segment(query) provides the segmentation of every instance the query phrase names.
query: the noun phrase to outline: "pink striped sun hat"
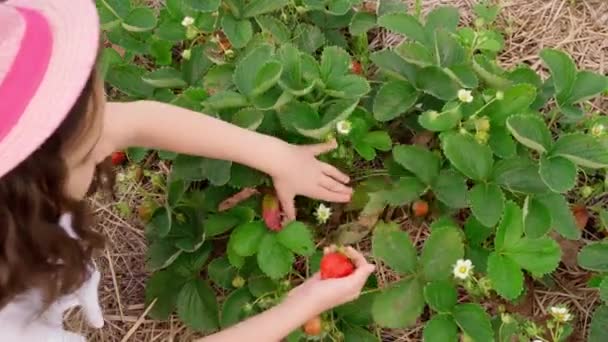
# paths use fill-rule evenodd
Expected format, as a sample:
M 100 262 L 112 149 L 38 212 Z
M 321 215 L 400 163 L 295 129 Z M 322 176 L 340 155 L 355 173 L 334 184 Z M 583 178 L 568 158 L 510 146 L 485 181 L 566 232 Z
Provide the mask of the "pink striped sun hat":
M 4 176 L 22 162 L 42 145 L 60 125 L 78 98 L 94 66 L 99 44 L 99 21 L 93 0 L 9 0 L 4 2 L 0 1 L 0 177 Z

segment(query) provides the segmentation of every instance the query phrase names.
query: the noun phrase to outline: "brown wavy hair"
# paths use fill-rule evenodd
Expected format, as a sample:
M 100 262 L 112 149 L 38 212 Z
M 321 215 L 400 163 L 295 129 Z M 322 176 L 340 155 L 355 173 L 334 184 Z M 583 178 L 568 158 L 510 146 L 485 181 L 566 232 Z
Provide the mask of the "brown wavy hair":
M 92 229 L 92 214 L 88 209 L 85 201 L 77 201 L 68 197 L 65 190 L 68 177 L 68 168 L 61 154 L 67 145 L 76 143 L 93 127 L 99 107 L 95 100 L 96 93 L 103 90 L 95 88 L 96 72 L 93 71 L 82 92 L 66 118 L 50 138 L 21 164 L 0 179 L 0 309 L 17 296 L 31 289 L 40 289 L 44 300 L 43 310 L 60 297 L 77 290 L 90 275 L 89 268 L 94 251 L 104 247 L 104 238 Z M 107 188 L 111 187 L 114 179 L 111 170 L 111 165 L 107 161 L 97 167 L 96 174 L 90 192 L 94 191 L 102 179 Z M 58 222 L 62 213 L 72 213 L 73 230 L 79 235 L 79 240 L 70 238 Z

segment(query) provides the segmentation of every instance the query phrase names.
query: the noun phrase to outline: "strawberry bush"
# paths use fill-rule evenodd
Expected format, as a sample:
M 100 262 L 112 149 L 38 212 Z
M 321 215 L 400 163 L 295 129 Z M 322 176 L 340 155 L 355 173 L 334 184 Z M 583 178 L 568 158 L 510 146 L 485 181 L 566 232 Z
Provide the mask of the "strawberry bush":
M 412 15 L 400 1 L 318 0 L 168 0 L 159 8 L 140 7 L 135 1 L 97 0 L 105 41 L 99 68 L 116 100 L 152 99 L 177 105 L 298 144 L 338 138 L 339 148 L 322 157 L 356 177 L 356 191 L 342 218 L 346 220 L 328 238 L 340 243 L 355 243 L 371 235 L 373 258 L 395 274 L 394 281 L 371 278 L 361 298 L 323 315 L 321 335 L 310 336 L 296 330 L 288 339 L 380 340 L 381 328 L 406 328 L 424 320 L 424 341 L 458 341 L 460 334 L 474 341 L 525 339 L 563 340 L 573 331 L 567 316 L 557 307 L 546 329 L 488 307 L 487 302 L 514 303 L 527 292 L 526 279 L 544 279 L 558 268 L 563 253 L 556 239 L 581 240 L 584 233 L 570 207 L 571 193 L 582 192 L 605 232 L 608 214 L 604 207 L 608 163 L 608 119 L 589 110 L 586 101 L 608 91 L 607 77 L 578 68 L 569 55 L 549 47 L 539 53 L 549 77 L 543 77 L 526 64 L 505 70 L 496 61 L 505 41 L 493 24 L 499 12 L 496 6 L 477 5 L 475 25 L 461 27 L 458 9 L 439 6 L 423 17 L 418 10 Z M 317 203 L 301 202 L 302 219 L 281 227 L 277 201 L 269 178 L 253 169 L 227 161 L 133 148 L 127 152 L 132 163 L 140 163 L 151 157 L 171 167 L 168 177 L 155 183 L 166 194 L 162 202 L 153 202 L 145 234 L 150 242 L 147 267 L 153 272 L 145 291 L 153 319 L 166 319 L 175 312 L 188 327 L 208 333 L 231 325 L 279 302 L 300 279 L 318 270 L 321 255 L 318 246 L 329 213 L 306 216 Z M 588 242 L 577 257 L 580 267 L 599 274 L 593 279 L 602 299 L 608 302 L 608 244 Z M 397 208 L 408 208 L 412 203 L 416 222 L 431 220 L 429 235 L 419 251 L 411 237 L 390 215 Z M 589 341 L 605 341 L 608 306 L 598 306 L 590 328 Z M 370 44 L 375 36 L 390 33 L 404 38 L 397 46 L 377 47 Z M 253 189 L 257 189 L 228 206 L 222 205 Z

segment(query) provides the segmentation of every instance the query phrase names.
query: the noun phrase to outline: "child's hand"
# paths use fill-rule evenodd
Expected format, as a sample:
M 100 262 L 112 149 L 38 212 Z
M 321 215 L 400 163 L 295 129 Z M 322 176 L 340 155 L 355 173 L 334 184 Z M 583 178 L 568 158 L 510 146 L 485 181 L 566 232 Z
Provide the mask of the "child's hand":
M 315 314 L 317 314 L 335 307 L 357 299 L 370 274 L 375 270 L 375 266 L 367 261 L 361 253 L 350 247 L 348 247 L 345 252 L 355 265 L 357 269 L 350 275 L 343 278 L 322 280 L 318 272 L 312 277 L 294 289 L 289 293 L 289 297 L 296 298 L 301 298 L 305 302 L 311 303 L 314 307 Z M 330 247 L 324 251 L 328 253 L 335 250 L 335 247 Z
M 287 220 L 295 220 L 296 212 L 294 204 L 294 196 L 299 195 L 331 202 L 349 202 L 352 195 L 352 189 L 345 185 L 350 181 L 348 176 L 344 174 L 334 167 L 318 160 L 317 156 L 332 150 L 337 147 L 336 141 L 314 145 L 289 145 L 281 155 L 276 156 L 276 164 L 271 174 L 278 197 Z

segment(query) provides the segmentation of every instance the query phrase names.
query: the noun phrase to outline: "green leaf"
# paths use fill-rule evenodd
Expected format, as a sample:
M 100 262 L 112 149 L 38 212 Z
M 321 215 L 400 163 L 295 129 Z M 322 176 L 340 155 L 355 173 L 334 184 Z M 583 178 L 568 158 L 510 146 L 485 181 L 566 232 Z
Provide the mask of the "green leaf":
M 220 4 L 220 0 L 183 0 L 183 4 L 193 10 L 201 12 L 214 12 L 218 10 Z
M 393 156 L 394 160 L 406 169 L 410 171 L 421 180 L 428 185 L 432 184 L 439 175 L 440 161 L 439 157 L 435 154 L 427 149 L 416 145 L 401 145 L 395 147 L 393 150 Z
M 608 79 L 606 76 L 587 71 L 582 71 L 577 73 L 575 81 L 572 90 L 567 99 L 562 99 L 560 103 L 575 103 L 587 100 L 596 96 L 608 89 Z
M 439 65 L 446 68 L 461 64 L 465 62 L 466 53 L 463 47 L 453 35 L 442 29 L 434 32 L 435 48 L 435 57 Z
M 174 69 L 169 67 L 164 67 L 148 73 L 142 76 L 142 80 L 148 84 L 156 88 L 182 88 L 187 86 L 187 84 L 182 78 L 182 74 L 178 71 Z
M 122 0 L 101 0 L 101 4 L 102 4 L 115 16 L 121 19 L 125 19 L 129 14 L 131 10 L 131 1 L 126 2 Z
M 424 288 L 424 296 L 427 303 L 434 311 L 441 313 L 446 313 L 450 312 L 457 302 L 457 293 L 456 289 L 452 283 L 447 281 L 435 281 L 427 284 Z
M 244 20 L 238 20 L 229 14 L 222 17 L 221 26 L 223 31 L 233 47 L 239 49 L 245 47 L 250 40 L 253 36 L 253 29 L 250 21 L 246 19 Z
M 220 235 L 226 232 L 241 223 L 250 222 L 253 218 L 255 214 L 252 209 L 244 207 L 236 207 L 228 211 L 211 215 L 207 217 L 206 221 L 204 223 L 206 237 L 212 237 Z
M 238 272 L 236 268 L 231 265 L 227 257 L 223 256 L 212 260 L 207 267 L 207 271 L 208 277 L 211 280 L 217 285 L 225 289 L 233 289 L 232 283 L 233 279 L 237 276 Z
M 318 27 L 312 25 L 306 24 L 300 24 L 296 29 L 296 31 L 294 35 L 297 46 L 303 51 L 311 54 L 316 52 L 325 42 L 325 36 Z
M 491 183 L 479 183 L 472 188 L 468 193 L 467 198 L 473 213 L 478 220 L 487 227 L 493 227 L 500 219 L 504 206 L 504 195 L 498 185 Z
M 608 168 L 608 149 L 595 137 L 581 133 L 574 133 L 572 134 L 562 135 L 557 141 L 550 152 L 550 155 L 555 156 L 560 156 L 565 158 L 580 166 L 596 169 L 604 168 Z
M 211 108 L 219 110 L 224 109 L 245 107 L 249 104 L 246 97 L 236 92 L 232 91 L 224 91 L 213 95 L 207 99 L 204 103 Z
M 378 15 L 380 16 L 391 13 L 400 12 L 408 12 L 408 5 L 404 3 L 400 0 L 378 0 L 377 11 Z
M 345 341 L 354 342 L 376 342 L 380 341 L 377 336 L 373 334 L 368 330 L 359 326 L 353 325 L 349 325 L 344 328 L 343 332 Z
M 426 323 L 423 332 L 423 341 L 428 342 L 458 342 L 458 327 L 451 316 L 447 315 L 435 315 Z
M 416 80 L 417 67 L 403 60 L 398 54 L 391 50 L 387 49 L 375 52 L 370 55 L 371 61 L 383 72 L 395 78 L 412 82 Z
M 535 150 L 541 153 L 546 153 L 551 148 L 552 142 L 551 132 L 550 132 L 545 123 L 539 116 L 529 115 L 515 115 L 507 118 L 507 127 L 516 140 L 527 147 Z
M 414 177 L 406 177 L 402 177 L 394 183 L 393 188 L 389 190 L 379 192 L 380 196 L 385 200 L 387 204 L 394 206 L 402 206 L 408 204 L 421 196 L 426 190 L 426 186 Z
M 325 93 L 331 96 L 339 98 L 359 98 L 367 94 L 371 89 L 369 84 L 366 79 L 360 76 L 356 75 L 346 75 L 337 77 L 327 82 L 326 86 Z
M 396 223 L 389 223 L 379 222 L 375 227 L 372 242 L 372 250 L 374 257 L 381 259 L 385 263 L 393 270 L 402 274 L 409 274 L 415 272 L 417 265 L 417 252 L 413 245 L 409 236 L 406 232 L 401 231 Z
M 604 277 L 604 278 L 600 284 L 600 289 L 599 287 L 600 293 L 600 300 L 601 298 L 604 302 L 608 302 L 608 276 Z
M 548 208 L 537 199 L 532 197 L 526 197 L 523 210 L 524 228 L 527 237 L 534 238 L 538 238 L 547 234 L 551 229 L 551 213 Z
M 539 175 L 539 166 L 527 157 L 515 157 L 509 159 L 501 160 L 496 163 L 493 172 L 492 179 L 502 187 L 513 192 L 519 192 L 529 194 L 541 194 L 549 192 L 549 190 Z
M 255 221 L 243 224 L 237 227 L 232 233 L 230 238 L 234 251 L 241 256 L 251 256 L 255 254 L 259 251 L 260 244 L 265 236 L 270 235 L 264 223 L 260 221 Z
M 365 326 L 373 323 L 372 308 L 373 303 L 376 297 L 376 293 L 364 293 L 357 299 L 351 302 L 339 306 L 334 309 L 339 317 L 351 324 Z
M 315 246 L 312 234 L 309 228 L 303 223 L 296 221 L 292 221 L 277 234 L 277 240 L 285 247 L 297 254 L 304 256 L 311 256 L 315 251 Z
M 470 245 L 478 247 L 484 245 L 488 239 L 495 231 L 486 227 L 482 224 L 471 214 L 466 221 L 464 227 L 464 232 L 468 241 Z
M 492 126 L 490 130 L 490 137 L 488 143 L 492 150 L 495 155 L 501 158 L 510 158 L 515 157 L 516 153 L 517 146 L 511 136 L 504 127 Z
M 203 47 L 196 45 L 191 50 L 191 59 L 182 62 L 182 69 L 183 79 L 191 85 L 197 85 L 202 84 L 203 77 L 211 67 L 214 63 L 205 55 Z M 208 90 L 206 91 L 211 91 L 212 87 L 207 84 L 204 88 Z M 205 79 L 206 82 L 210 81 L 210 79 Z M 207 73 L 207 78 L 211 77 Z
M 460 88 L 458 84 L 441 68 L 436 66 L 429 66 L 420 70 L 416 78 L 416 86 L 425 92 L 439 99 L 447 101 L 455 99 L 457 97 L 457 93 Z
M 295 260 L 293 253 L 279 242 L 278 237 L 274 234 L 266 234 L 265 236 L 259 244 L 259 250 L 257 257 L 258 264 L 261 270 L 272 279 L 280 279 L 289 273 Z
M 348 73 L 350 65 L 350 56 L 344 49 L 334 46 L 329 46 L 324 49 L 321 56 L 320 71 L 321 78 L 327 83 L 328 83 Z
M 530 105 L 536 100 L 536 88 L 529 84 L 516 84 L 505 90 L 502 100 L 496 100 L 486 107 L 486 109 L 482 112 L 490 118 L 492 125 L 503 126 L 509 117 L 513 115 L 526 113 L 529 109 Z
M 407 62 L 423 68 L 429 66 L 434 65 L 436 61 L 430 50 L 427 47 L 420 43 L 416 42 L 405 41 L 395 48 L 395 52 L 402 58 Z
M 263 16 L 259 16 L 255 18 L 262 31 L 270 33 L 277 43 L 285 44 L 288 43 L 291 37 L 291 33 L 285 24 L 279 20 L 270 15 L 265 15 Z
M 553 239 L 546 237 L 534 239 L 523 238 L 512 246 L 505 250 L 504 255 L 509 257 L 515 261 L 519 266 L 533 274 L 534 276 L 539 277 L 553 272 L 559 264 L 561 257 L 561 250 L 558 244 Z
M 372 307 L 372 312 L 375 322 L 380 325 L 389 328 L 404 328 L 413 325 L 422 313 L 425 305 L 423 295 L 423 289 L 419 279 L 411 277 L 392 284 L 389 289 L 384 290 L 377 295 Z
M 608 340 L 608 330 L 606 330 L 606 326 L 608 326 L 608 305 L 602 305 L 597 308 L 594 313 L 590 326 L 589 336 L 587 342 L 602 342 Z
M 564 196 L 557 194 L 548 194 L 534 197 L 539 201 L 549 210 L 551 217 L 551 226 L 559 233 L 566 238 L 572 240 L 580 239 L 581 231 L 577 228 L 574 217 Z
M 167 271 L 161 271 L 153 274 L 148 280 L 146 284 L 145 295 L 147 305 L 156 300 L 155 304 L 148 314 L 152 318 L 158 320 L 167 320 L 174 311 L 178 293 L 183 284 L 184 280 L 176 276 L 173 272 Z
M 544 49 L 540 51 L 540 56 L 551 72 L 554 86 L 558 97 L 568 96 L 572 91 L 576 76 L 577 77 L 576 66 L 571 57 L 562 51 L 551 49 Z
M 493 288 L 501 296 L 512 301 L 518 298 L 523 291 L 524 278 L 522 270 L 520 268 L 512 259 L 493 252 L 488 259 L 487 272 Z
M 250 292 L 256 297 L 261 297 L 277 290 L 277 283 L 271 279 L 263 275 L 260 271 L 259 273 L 255 273 L 251 275 L 247 281 Z
M 263 65 L 257 73 L 254 83 L 254 87 L 252 91 L 251 96 L 257 96 L 265 92 L 274 86 L 278 81 L 281 76 L 282 71 L 283 67 L 281 63 L 275 60 L 271 60 Z
M 149 98 L 153 96 L 154 87 L 146 83 L 142 80 L 142 76 L 146 71 L 142 68 L 130 64 L 126 65 L 118 65 L 110 67 L 105 80 L 111 85 L 126 94 L 131 96 Z
M 540 159 L 540 167 L 539 171 L 542 179 L 551 190 L 558 193 L 565 193 L 574 187 L 576 183 L 577 169 L 576 165 L 568 159 L 559 156 L 551 157 L 542 156 Z
M 504 214 L 500 223 L 497 229 L 497 232 L 495 238 L 495 248 L 497 252 L 502 252 L 511 248 L 519 242 L 524 231 L 523 220 L 523 214 L 518 205 L 509 200 L 505 206 Z
M 421 43 L 426 44 L 427 42 L 426 32 L 418 20 L 413 16 L 403 13 L 390 13 L 380 16 L 378 19 L 378 25 L 396 33 L 402 34 L 411 39 Z
M 457 228 L 450 226 L 443 226 L 432 231 L 423 248 L 420 260 L 424 276 L 426 281 L 445 280 L 450 278 L 452 274 L 452 269 L 457 260 L 464 256 L 464 248 L 461 234 Z
M 362 138 L 362 142 L 367 145 L 372 147 L 377 150 L 384 151 L 390 151 L 392 147 L 392 141 L 390 135 L 385 131 L 373 131 L 368 133 Z
M 97 66 L 100 77 L 104 79 L 108 71 L 111 66 L 117 65 L 122 63 L 122 58 L 118 52 L 112 48 L 104 48 L 101 54 L 100 60 Z
M 455 209 L 464 208 L 468 206 L 466 199 L 467 190 L 466 179 L 456 171 L 449 169 L 445 170 L 441 170 L 435 182 L 432 186 L 432 191 L 439 200 L 450 207 Z
M 264 113 L 258 110 L 251 108 L 245 108 L 233 114 L 231 122 L 237 126 L 251 130 L 255 130 L 261 125 L 264 118 Z
M 289 0 L 256 0 L 254 1 L 250 1 L 244 9 L 243 14 L 244 17 L 249 18 L 268 13 L 273 12 L 285 6 L 289 3 Z
M 155 60 L 158 66 L 159 65 L 167 66 L 172 64 L 172 53 L 173 43 L 163 40 L 154 40 L 150 45 L 150 54 Z
M 442 6 L 434 8 L 431 12 L 429 12 L 426 18 L 426 23 L 425 27 L 428 34 L 432 35 L 433 32 L 439 29 L 443 29 L 448 32 L 455 32 L 460 18 L 458 9 L 452 6 Z
M 171 42 L 179 42 L 186 39 L 186 31 L 185 27 L 178 22 L 172 21 L 167 20 L 160 23 L 158 27 L 155 32 L 155 35 L 159 38 Z
M 391 120 L 408 111 L 415 103 L 418 97 L 418 93 L 415 88 L 405 81 L 399 80 L 394 80 L 386 83 L 380 88 L 374 100 L 373 109 L 374 118 L 377 120 L 382 122 Z
M 608 272 L 608 241 L 603 241 L 599 242 L 595 242 L 591 243 L 583 248 L 579 253 L 577 259 L 579 265 L 583 268 L 591 271 L 600 272 Z
M 352 18 L 349 27 L 349 31 L 352 36 L 356 36 L 363 35 L 376 26 L 377 19 L 375 14 L 361 11 L 356 13 Z
M 473 69 L 470 65 L 466 64 L 462 64 L 458 65 L 453 65 L 448 68 L 450 69 L 445 69 L 448 73 L 450 77 L 460 84 L 461 87 L 471 89 L 477 88 L 479 84 L 479 81 Z
M 442 140 L 442 146 L 444 153 L 454 167 L 468 177 L 474 180 L 484 180 L 488 178 L 492 170 L 493 162 L 492 151 L 488 146 L 479 144 L 472 135 L 466 134 L 451 133 L 444 136 Z
M 249 315 L 244 311 L 244 306 L 250 303 L 253 299 L 252 295 L 247 288 L 240 288 L 229 294 L 224 303 L 222 307 L 221 315 L 220 320 L 220 324 L 223 329 L 227 328 L 239 322 Z
M 453 311 L 453 315 L 454 319 L 460 328 L 472 341 L 479 342 L 487 342 L 494 341 L 493 337 L 494 337 L 489 315 L 485 311 L 479 304 L 469 303 L 465 304 L 461 304 L 456 306 Z
M 149 31 L 155 28 L 157 24 L 157 20 L 155 15 L 153 11 L 149 8 L 145 7 L 140 7 L 132 10 L 122 23 L 122 26 L 125 30 L 133 32 L 144 32 Z
M 503 77 L 504 72 L 497 67 L 495 63 L 489 60 L 487 56 L 481 55 L 475 55 L 472 61 L 472 66 L 476 73 L 482 81 L 486 83 L 490 86 L 499 90 L 504 90 L 510 87 L 512 83 L 511 81 Z
M 212 185 L 217 186 L 222 186 L 227 184 L 230 178 L 230 171 L 232 162 L 224 160 L 213 159 L 209 158 L 203 158 L 201 163 L 201 167 L 206 177 Z
M 233 87 L 233 77 L 234 67 L 228 63 L 223 65 L 216 65 L 211 67 L 203 79 L 203 85 L 205 89 L 212 94 L 227 90 Z M 194 55 L 194 48 L 193 53 Z
M 462 119 L 462 115 L 461 106 L 456 103 L 452 102 L 446 105 L 441 112 L 430 110 L 423 112 L 418 118 L 418 123 L 424 128 L 433 132 L 441 132 L 450 130 L 458 126 Z
M 146 230 L 160 237 L 165 237 L 170 232 L 172 224 L 172 217 L 170 209 L 165 207 L 161 207 L 156 209 L 147 225 Z
M 219 325 L 218 318 L 218 311 L 217 302 L 213 290 L 208 283 L 200 279 L 193 279 L 185 284 L 179 293 L 176 304 L 177 308 L 177 312 L 181 320 L 189 327 L 197 331 L 212 331 L 217 329 Z
M 271 58 L 274 49 L 269 45 L 264 44 L 254 49 L 239 62 L 234 73 L 234 82 L 241 93 L 247 96 L 253 95 L 256 87 L 256 80 L 258 76 L 258 73 L 262 68 Z
M 343 100 L 338 100 L 332 103 L 326 110 L 321 122 L 312 127 L 301 127 L 298 122 L 294 125 L 297 132 L 304 136 L 316 139 L 322 139 L 333 130 L 337 122 L 347 119 L 358 105 L 358 100 L 345 99 Z

